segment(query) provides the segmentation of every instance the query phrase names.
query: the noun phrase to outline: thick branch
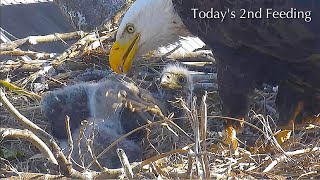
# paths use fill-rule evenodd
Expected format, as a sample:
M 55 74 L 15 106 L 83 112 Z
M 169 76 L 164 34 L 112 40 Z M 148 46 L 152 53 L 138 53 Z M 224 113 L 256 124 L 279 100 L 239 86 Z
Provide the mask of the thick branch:
M 51 148 L 52 148 L 53 154 L 55 154 L 57 160 L 65 176 L 69 177 L 71 176 L 77 178 L 86 177 L 80 173 L 76 171 L 72 168 L 71 164 L 69 164 L 66 158 L 58 145 L 55 141 L 53 137 L 38 126 L 18 112 L 16 108 L 12 105 L 6 97 L 5 94 L 1 88 L 0 90 L 0 100 L 3 104 L 5 108 L 9 111 L 9 113 L 13 116 L 27 129 L 31 131 L 37 136 L 41 138 L 46 144 L 50 144 Z
M 17 56 L 29 56 L 33 58 L 34 59 L 48 59 L 53 58 L 57 55 L 54 53 L 37 52 L 29 51 L 15 50 L 1 51 L 0 49 L 0 55 Z
M 291 152 L 284 152 L 286 153 L 282 155 L 277 158 L 270 163 L 265 170 L 262 171 L 265 173 L 271 171 L 276 165 L 286 160 L 287 158 L 288 160 L 288 156 L 291 157 L 293 156 L 302 154 L 311 152 L 315 152 L 320 150 L 320 147 L 315 147 L 313 148 L 309 148 L 298 150 Z
M 0 80 L 2 77 L 4 80 L 5 76 L 4 76 L 7 72 L 11 72 L 12 74 L 16 74 L 20 72 L 24 73 L 31 72 L 36 72 L 40 70 L 41 70 L 43 64 L 50 62 L 47 60 L 41 60 L 23 61 L 17 61 L 7 60 L 9 61 L 1 62 L 0 63 L 0 70 L 3 74 L 3 76 L 0 76 Z
M 42 129 L 29 120 L 17 111 L 15 108 L 9 101 L 6 97 L 4 92 L 0 88 L 0 100 L 6 108 L 10 113 L 13 116 L 26 128 L 33 132 L 36 136 L 40 137 L 46 144 L 49 144 L 52 149 L 53 154 L 56 156 L 57 161 L 61 168 L 63 174 L 67 177 L 77 178 L 84 179 L 92 178 L 107 179 L 112 179 L 119 178 L 119 177 L 122 173 L 122 169 L 109 169 L 103 172 L 96 172 L 94 171 L 90 172 L 82 173 L 73 169 L 72 164 L 70 164 L 58 145 L 55 141 L 53 137 Z M 134 166 L 133 171 L 137 172 L 141 167 L 139 163 L 138 165 Z M 120 140 L 116 142 L 118 142 L 122 140 L 121 138 Z
M 0 134 L 2 138 L 19 138 L 27 140 L 35 146 L 36 146 L 39 151 L 53 163 L 55 164 L 59 164 L 58 163 L 56 159 L 51 151 L 44 142 L 33 133 L 30 131 L 25 129 L 25 130 L 16 129 L 8 128 L 0 128 Z
M 86 34 L 82 31 L 75 31 L 77 32 L 63 33 L 58 33 L 42 36 L 31 36 L 13 41 L 5 43 L 1 43 L 0 46 L 0 51 L 8 51 L 13 50 L 17 48 L 22 45 L 33 45 L 37 44 L 44 43 L 52 42 L 61 40 L 66 41 L 74 39 L 78 39 L 84 37 L 85 35 Z

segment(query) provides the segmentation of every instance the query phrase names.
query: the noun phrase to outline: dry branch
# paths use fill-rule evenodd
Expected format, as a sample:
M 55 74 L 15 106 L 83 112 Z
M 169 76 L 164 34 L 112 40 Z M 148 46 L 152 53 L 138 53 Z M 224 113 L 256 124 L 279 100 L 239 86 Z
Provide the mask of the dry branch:
M 291 152 L 284 152 L 286 153 L 282 155 L 277 158 L 270 163 L 267 167 L 268 168 L 266 168 L 262 171 L 265 172 L 265 173 L 271 171 L 275 166 L 281 162 L 285 161 L 289 157 L 290 157 L 301 154 L 306 153 L 318 151 L 320 150 L 320 147 L 316 147 L 312 148 L 309 148 L 298 150 Z
M 58 145 L 55 141 L 53 137 L 42 129 L 29 120 L 17 111 L 15 108 L 9 101 L 6 97 L 1 88 L 0 91 L 0 99 L 3 104 L 10 113 L 13 116 L 26 128 L 33 132 L 36 136 L 40 137 L 46 144 L 49 144 L 52 149 L 53 153 L 55 156 L 64 176 L 68 177 L 84 179 L 91 178 L 118 178 L 122 173 L 121 169 L 118 169 L 108 170 L 104 172 L 97 172 L 93 171 L 89 173 L 82 173 L 73 169 L 72 164 L 70 164 Z
M 57 143 L 55 141 L 53 137 L 38 126 L 18 112 L 16 109 L 9 101 L 6 97 L 4 92 L 0 88 L 0 99 L 3 104 L 10 113 L 13 116 L 27 129 L 34 133 L 34 134 L 42 139 L 45 143 L 50 145 L 55 156 L 61 168 L 64 175 L 68 177 L 82 178 L 86 177 L 73 169 L 71 165 L 67 160 Z
M 61 175 L 56 175 L 44 174 L 38 173 L 22 172 L 15 172 L 14 174 L 10 172 L 10 175 L 8 172 L 7 176 L 5 172 L 5 174 L 7 178 L 13 180 L 30 179 L 44 179 L 42 180 L 51 179 L 63 179 L 63 176 Z
M 2 51 L 0 49 L 0 55 L 15 56 L 28 56 L 33 58 L 34 59 L 48 59 L 53 58 L 57 55 L 54 53 L 39 52 L 29 51 L 25 51 L 14 49 L 16 50 L 12 50 Z
M 54 164 L 58 164 L 57 160 L 56 159 L 51 151 L 44 142 L 33 133 L 30 131 L 26 129 L 24 130 L 8 128 L 0 128 L 0 136 L 3 138 L 20 138 L 28 141 L 34 145 L 35 146 L 36 146 L 39 151 Z
M 95 43 L 93 42 L 97 42 L 97 46 L 101 46 L 101 41 L 105 41 L 111 38 L 115 32 L 116 31 L 114 31 L 105 35 L 99 39 L 98 36 L 99 36 L 98 33 L 94 32 L 92 32 L 88 34 L 69 47 L 65 52 L 56 57 L 52 64 L 56 67 L 60 65 L 65 61 L 79 56 L 83 54 L 83 51 L 87 50 L 91 50 L 97 47 L 93 47 L 89 46 Z
M 67 133 L 68 139 L 69 150 L 66 156 L 66 157 L 69 162 L 70 164 L 71 162 L 71 156 L 73 151 L 74 143 L 73 145 L 73 140 L 70 127 L 70 119 L 67 115 L 66 117 L 65 124 Z
M 14 50 L 20 46 L 23 45 L 33 45 L 37 44 L 44 43 L 52 42 L 61 40 L 65 41 L 69 40 L 76 39 L 84 37 L 86 33 L 85 33 L 82 31 L 75 31 L 77 32 L 63 33 L 58 33 L 42 36 L 31 36 L 13 41 L 5 43 L 1 43 L 0 46 L 0 52 L 3 51 L 10 51 Z
M 130 164 L 128 158 L 123 149 L 117 149 L 117 153 L 121 163 L 124 170 L 124 172 L 127 178 L 129 179 L 133 179 L 133 172 Z
M 179 61 L 188 62 L 194 62 L 206 64 L 209 63 L 215 64 L 216 63 L 212 53 L 211 52 L 207 52 L 199 51 L 197 52 L 191 52 L 183 54 L 181 54 L 173 53 L 172 55 L 168 56 L 169 60 L 171 58 Z
M 50 62 L 47 60 L 41 60 L 23 61 L 19 61 L 7 60 L 9 61 L 1 62 L 0 63 L 0 71 L 4 74 L 7 72 L 11 72 L 12 74 L 16 74 L 20 72 L 24 73 L 31 72 L 35 72 L 41 70 L 43 64 Z M 1 76 L 0 78 L 5 78 Z
M 208 119 L 207 110 L 207 92 L 206 92 L 202 99 L 201 106 L 201 110 L 200 115 L 201 119 L 200 124 L 200 133 L 202 149 L 202 162 L 204 169 L 204 174 L 206 179 L 210 179 L 210 170 L 208 157 L 206 148 L 207 146 L 206 142 L 207 136 L 207 117 Z
M 178 149 L 168 152 L 160 154 L 161 155 L 154 156 L 145 160 L 141 163 L 141 166 L 144 166 L 153 162 L 157 162 L 156 161 L 161 159 L 165 157 L 167 157 L 173 154 L 178 153 L 182 153 L 180 154 L 187 153 L 188 153 L 188 150 L 186 149 Z

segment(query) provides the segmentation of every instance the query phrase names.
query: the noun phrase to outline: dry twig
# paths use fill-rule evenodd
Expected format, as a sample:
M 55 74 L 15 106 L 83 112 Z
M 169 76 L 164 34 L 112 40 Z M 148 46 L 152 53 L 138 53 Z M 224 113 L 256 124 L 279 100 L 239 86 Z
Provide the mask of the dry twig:
M 206 149 L 207 145 L 206 143 L 207 135 L 207 117 L 208 119 L 207 112 L 207 106 L 206 102 L 207 96 L 207 92 L 206 92 L 202 99 L 201 106 L 201 110 L 200 114 L 201 120 L 200 126 L 201 125 L 200 131 L 201 129 L 200 133 L 202 144 L 201 142 L 202 148 L 202 162 L 204 169 L 204 174 L 206 179 L 210 179 L 210 170 L 208 157 Z
M 268 172 L 272 170 L 278 163 L 285 161 L 288 157 L 288 156 L 290 157 L 301 154 L 306 153 L 318 151 L 320 150 L 320 147 L 315 147 L 313 148 L 309 148 L 298 150 L 291 152 L 284 152 L 286 153 L 282 155 L 277 158 L 270 163 L 263 171 L 264 172 Z
M 129 179 L 133 179 L 133 172 L 130 164 L 128 158 L 123 149 L 117 149 L 117 153 L 121 163 L 124 170 L 124 172 L 127 178 Z
M 66 118 L 65 123 L 66 129 L 68 140 L 68 142 L 69 150 L 66 156 L 66 157 L 69 162 L 70 164 L 71 162 L 71 156 L 73 151 L 74 143 L 73 145 L 73 140 L 70 127 L 70 119 L 67 115 Z
M 26 129 L 24 130 L 8 128 L 0 128 L 0 137 L 5 138 L 20 138 L 28 141 L 35 146 L 36 146 L 39 151 L 54 164 L 56 164 L 57 166 L 58 163 L 56 159 L 51 151 L 44 142 L 33 133 L 30 131 Z

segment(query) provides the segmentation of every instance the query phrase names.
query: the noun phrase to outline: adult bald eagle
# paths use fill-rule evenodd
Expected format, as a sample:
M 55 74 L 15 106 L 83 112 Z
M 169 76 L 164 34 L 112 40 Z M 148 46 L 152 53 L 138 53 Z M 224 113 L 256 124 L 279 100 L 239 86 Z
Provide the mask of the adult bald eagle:
M 258 1 L 254 0 L 243 1 L 239 0 L 232 1 L 214 0 L 137 0 L 124 16 L 117 33 L 116 40 L 112 48 L 110 56 L 110 65 L 115 72 L 126 73 L 130 68 L 134 57 L 141 55 L 160 46 L 177 41 L 180 36 L 186 36 L 189 32 L 203 40 L 214 52 L 218 65 L 218 74 L 219 92 L 223 107 L 223 114 L 235 118 L 245 118 L 247 114 L 249 105 L 249 97 L 255 87 L 259 87 L 263 82 L 280 86 L 277 98 L 277 104 L 280 116 L 278 121 L 291 124 L 295 121 L 310 121 L 319 120 L 320 104 L 320 0 L 262 0 Z M 201 11 L 211 11 L 212 7 L 214 11 L 229 12 L 224 20 L 213 18 L 204 18 L 194 17 L 194 9 Z M 237 146 L 234 134 L 240 127 L 239 123 L 226 121 L 227 142 Z M 258 11 L 261 7 L 262 13 L 262 18 L 240 18 L 242 11 Z M 271 12 L 278 12 L 278 16 L 272 14 L 267 17 L 267 8 Z M 236 12 L 236 18 L 230 18 L 232 10 Z M 311 22 L 307 22 L 307 17 L 312 18 Z M 280 11 L 284 12 L 280 18 Z

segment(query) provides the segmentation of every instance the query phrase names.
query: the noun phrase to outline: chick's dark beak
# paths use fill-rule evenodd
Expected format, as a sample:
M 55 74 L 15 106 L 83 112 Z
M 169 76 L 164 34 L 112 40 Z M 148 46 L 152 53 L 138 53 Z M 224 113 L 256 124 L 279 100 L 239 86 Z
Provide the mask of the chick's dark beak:
M 178 83 L 177 85 L 176 79 L 177 78 L 173 75 L 169 73 L 164 74 L 161 78 L 160 82 L 160 86 L 163 88 L 171 89 L 173 90 L 180 89 L 181 87 Z
M 161 77 L 160 82 L 160 86 L 162 87 L 166 87 L 170 84 L 171 80 L 170 81 L 171 77 L 169 74 L 165 74 Z

